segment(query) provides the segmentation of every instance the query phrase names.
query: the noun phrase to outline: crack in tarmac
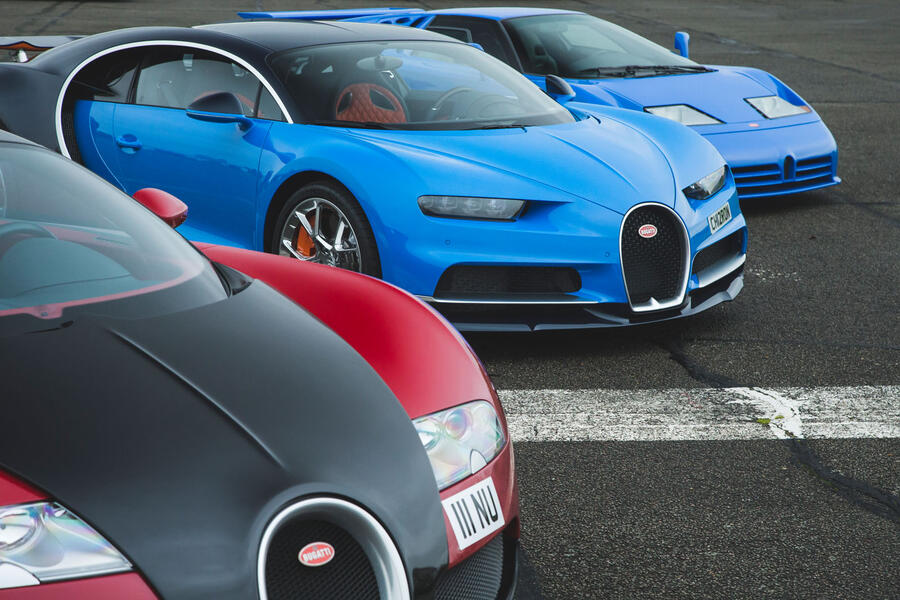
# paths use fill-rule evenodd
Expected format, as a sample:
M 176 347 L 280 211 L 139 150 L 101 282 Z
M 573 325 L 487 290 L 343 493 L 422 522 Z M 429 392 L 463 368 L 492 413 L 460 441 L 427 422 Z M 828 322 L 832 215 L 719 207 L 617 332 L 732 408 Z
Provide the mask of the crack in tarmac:
M 804 468 L 821 480 L 836 493 L 850 502 L 878 516 L 900 524 L 900 496 L 891 493 L 869 483 L 844 475 L 826 464 L 800 435 L 800 424 L 798 416 L 788 427 L 773 426 L 783 436 L 784 442 L 791 456 L 791 462 L 796 466 Z M 733 380 L 724 375 L 711 371 L 688 355 L 678 340 L 657 341 L 658 346 L 669 352 L 671 359 L 683 367 L 690 377 L 700 382 L 715 388 L 733 388 L 747 397 L 755 404 L 761 402 L 776 410 L 782 409 L 796 416 L 797 406 L 769 391 L 735 385 Z M 776 412 L 767 424 L 773 429 L 772 422 L 778 413 Z

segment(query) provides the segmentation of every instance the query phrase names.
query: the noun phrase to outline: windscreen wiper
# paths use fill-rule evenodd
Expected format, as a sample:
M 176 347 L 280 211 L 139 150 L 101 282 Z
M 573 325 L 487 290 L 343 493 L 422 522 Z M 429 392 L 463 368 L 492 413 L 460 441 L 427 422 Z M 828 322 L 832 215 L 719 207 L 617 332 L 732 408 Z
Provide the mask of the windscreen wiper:
M 623 65 L 625 66 L 607 67 L 593 67 L 579 71 L 577 75 L 596 75 L 600 77 L 636 77 L 656 75 L 660 74 L 709 72 L 713 70 L 701 65 Z M 648 73 L 643 76 L 642 73 Z

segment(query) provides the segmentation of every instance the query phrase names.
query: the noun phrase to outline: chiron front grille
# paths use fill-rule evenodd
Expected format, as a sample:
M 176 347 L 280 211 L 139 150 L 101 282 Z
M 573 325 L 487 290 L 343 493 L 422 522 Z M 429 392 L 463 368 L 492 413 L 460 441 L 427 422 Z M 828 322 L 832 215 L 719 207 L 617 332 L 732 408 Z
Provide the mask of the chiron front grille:
M 513 299 L 518 295 L 555 294 L 565 294 L 578 291 L 582 285 L 580 276 L 575 268 L 565 267 L 474 266 L 457 265 L 449 268 L 442 275 L 436 287 L 434 298 L 450 298 L 461 295 L 481 295 L 493 297 L 509 297 Z
M 746 198 L 771 194 L 805 190 L 829 184 L 833 181 L 833 172 L 834 168 L 832 155 L 827 155 L 796 160 L 788 155 L 781 164 L 775 163 L 759 165 L 731 167 L 740 198 Z
M 293 600 L 304 599 L 327 600 L 380 600 L 379 586 L 373 569 L 365 552 L 358 542 L 344 529 L 333 523 L 298 516 L 282 524 L 271 539 L 265 565 L 265 584 L 269 600 Z M 326 564 L 314 567 L 306 566 L 299 561 L 299 551 L 312 542 L 326 542 L 334 546 L 334 558 Z
M 471 556 L 454 568 L 444 572 L 440 575 L 436 585 L 434 600 L 497 600 L 503 579 L 504 563 L 504 540 L 502 534 L 497 536 Z
M 685 229 L 679 218 L 669 209 L 663 205 L 651 204 L 639 206 L 630 211 L 623 222 L 620 238 L 622 269 L 630 304 L 635 312 L 664 309 L 676 306 L 682 302 L 687 278 L 686 266 L 688 249 Z M 642 230 L 647 234 L 647 225 L 655 227 L 655 234 L 650 237 L 644 237 L 638 232 Z

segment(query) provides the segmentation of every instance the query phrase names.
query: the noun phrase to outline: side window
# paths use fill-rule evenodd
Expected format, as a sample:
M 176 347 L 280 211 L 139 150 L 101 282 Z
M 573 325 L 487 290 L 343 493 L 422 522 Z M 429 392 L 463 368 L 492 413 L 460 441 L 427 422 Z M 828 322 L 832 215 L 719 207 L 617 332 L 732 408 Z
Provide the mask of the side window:
M 184 109 L 197 100 L 211 94 L 219 92 L 230 92 L 239 99 L 245 116 L 255 115 L 256 101 L 261 85 L 257 78 L 243 67 L 215 54 L 190 48 L 172 48 L 158 51 L 148 56 L 141 67 L 136 87 L 135 104 Z
M 257 111 L 257 118 L 277 121 L 283 121 L 285 120 L 281 110 L 271 93 L 263 86 L 261 90 Z
M 499 23 L 494 20 L 470 17 L 463 17 L 452 15 L 438 15 L 425 29 L 453 37 L 467 43 L 475 42 L 482 46 L 484 51 L 510 65 L 516 67 L 515 60 L 507 38 Z
M 132 49 L 114 53 L 101 57 L 82 69 L 74 80 L 72 88 L 78 98 L 99 101 L 123 103 L 128 101 L 128 97 L 132 83 L 140 58 L 140 49 Z

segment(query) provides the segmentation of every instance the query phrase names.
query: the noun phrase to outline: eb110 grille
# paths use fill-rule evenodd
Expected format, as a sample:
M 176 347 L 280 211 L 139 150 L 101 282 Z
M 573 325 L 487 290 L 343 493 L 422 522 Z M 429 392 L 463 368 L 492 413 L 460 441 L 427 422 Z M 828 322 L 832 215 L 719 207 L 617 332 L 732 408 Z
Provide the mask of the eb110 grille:
M 436 287 L 434 298 L 450 298 L 456 295 L 482 295 L 496 297 L 542 294 L 565 294 L 578 291 L 582 284 L 577 270 L 569 267 L 537 267 L 456 265 L 449 268 L 442 275 Z
M 740 198 L 750 198 L 783 193 L 798 192 L 834 183 L 834 164 L 831 154 L 797 160 L 789 156 L 784 159 L 783 163 L 775 163 L 732 167 L 732 171 Z
M 327 600 L 380 600 L 379 586 L 372 566 L 362 547 L 347 531 L 335 524 L 328 522 L 297 517 L 282 524 L 271 539 L 265 565 L 265 584 L 269 600 L 293 600 L 304 599 Z M 303 565 L 298 558 L 299 551 L 312 542 L 327 542 L 334 547 L 334 558 L 324 565 L 312 567 Z
M 502 584 L 504 564 L 504 542 L 502 534 L 497 536 L 471 556 L 454 568 L 442 573 L 437 582 L 434 596 L 435 600 L 496 600 Z
M 687 279 L 686 265 L 688 248 L 685 229 L 679 218 L 669 209 L 661 205 L 641 205 L 629 212 L 623 223 L 620 238 L 622 269 L 630 304 L 634 311 L 639 312 L 673 307 L 682 301 Z

